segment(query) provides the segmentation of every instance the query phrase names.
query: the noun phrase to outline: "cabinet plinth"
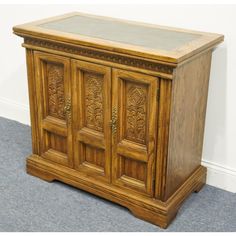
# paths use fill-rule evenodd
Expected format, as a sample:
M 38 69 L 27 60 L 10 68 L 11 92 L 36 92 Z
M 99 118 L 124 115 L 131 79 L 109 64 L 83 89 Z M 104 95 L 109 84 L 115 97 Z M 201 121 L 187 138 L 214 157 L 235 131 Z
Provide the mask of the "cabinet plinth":
M 212 49 L 223 40 L 223 35 L 170 28 L 124 21 L 108 18 L 74 13 L 13 27 L 14 33 L 24 38 L 23 46 L 26 48 L 32 136 L 32 154 L 27 160 L 27 173 L 48 181 L 58 180 L 127 207 L 135 216 L 165 228 L 173 219 L 182 203 L 191 193 L 200 191 L 206 180 L 206 168 L 201 165 L 201 160 Z

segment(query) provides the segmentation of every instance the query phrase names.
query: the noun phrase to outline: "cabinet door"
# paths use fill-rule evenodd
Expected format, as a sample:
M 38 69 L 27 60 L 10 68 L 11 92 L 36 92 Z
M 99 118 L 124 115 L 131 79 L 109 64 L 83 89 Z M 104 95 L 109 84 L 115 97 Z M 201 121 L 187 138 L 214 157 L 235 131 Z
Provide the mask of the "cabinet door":
M 39 52 L 34 52 L 35 64 L 36 88 L 36 92 L 38 104 L 38 114 L 40 133 L 40 155 L 45 158 L 63 165 L 69 166 L 73 166 L 72 153 L 72 133 L 70 111 L 71 82 L 70 81 L 70 60 L 60 56 Z
M 74 150 L 75 168 L 81 172 L 83 172 L 90 177 L 95 177 L 103 181 L 110 182 L 111 154 L 111 129 L 109 125 L 111 113 L 111 69 L 108 67 L 82 61 L 72 60 L 73 102 L 73 111 L 74 117 L 73 121 L 74 127 Z
M 154 170 L 156 133 L 157 107 L 157 100 L 158 78 L 138 73 L 115 69 L 113 69 L 112 82 L 112 130 L 113 136 L 112 153 L 113 157 L 112 162 L 112 180 L 114 184 L 126 189 L 137 191 L 146 195 L 153 195 Z

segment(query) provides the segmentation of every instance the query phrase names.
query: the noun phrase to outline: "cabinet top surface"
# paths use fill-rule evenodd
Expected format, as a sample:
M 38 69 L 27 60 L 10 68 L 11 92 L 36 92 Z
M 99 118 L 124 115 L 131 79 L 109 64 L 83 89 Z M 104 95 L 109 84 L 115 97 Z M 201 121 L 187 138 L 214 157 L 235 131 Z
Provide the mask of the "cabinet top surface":
M 152 59 L 156 59 L 168 62 L 177 63 L 201 51 L 214 46 L 223 40 L 223 35 L 173 28 L 148 24 L 122 20 L 111 18 L 78 13 L 70 13 L 68 14 L 17 26 L 13 28 L 14 32 L 19 35 L 25 37 L 30 36 L 51 39 L 75 44 L 79 44 L 124 53 L 132 55 L 146 57 Z

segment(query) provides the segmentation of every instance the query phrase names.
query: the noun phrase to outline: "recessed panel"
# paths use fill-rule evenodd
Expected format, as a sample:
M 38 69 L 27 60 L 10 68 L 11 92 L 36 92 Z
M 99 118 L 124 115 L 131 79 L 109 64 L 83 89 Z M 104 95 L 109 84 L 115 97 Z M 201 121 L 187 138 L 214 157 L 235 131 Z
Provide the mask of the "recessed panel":
M 146 143 L 146 139 L 147 125 L 146 126 L 147 120 L 147 93 L 148 91 L 147 86 L 141 84 L 137 84 L 132 82 L 126 82 L 125 85 L 125 92 L 126 96 L 125 103 L 125 137 L 128 141 L 129 140 L 139 143 L 144 144 Z
M 67 154 L 67 141 L 66 137 L 64 137 L 54 134 L 50 132 L 45 132 L 47 133 L 48 141 L 48 149 L 52 149 L 59 152 L 66 154 Z
M 94 130 L 102 132 L 103 130 L 104 117 L 103 116 L 104 107 L 103 103 L 104 99 L 103 94 L 103 75 L 99 74 L 97 74 L 85 71 L 84 73 L 83 71 L 84 87 L 84 102 L 85 122 L 85 126 Z
M 47 91 L 44 91 L 48 94 L 46 94 L 47 100 L 47 109 L 48 115 L 61 119 L 65 120 L 65 114 L 64 110 L 65 104 L 65 98 L 64 89 L 65 91 L 64 84 L 64 68 L 62 64 L 58 64 L 49 62 L 46 62 L 46 67 Z
M 94 165 L 100 167 L 104 168 L 104 162 L 105 154 L 104 150 L 93 147 L 89 145 L 84 145 L 84 154 L 85 160 L 86 162 Z
M 147 169 L 147 163 L 134 160 L 124 157 L 122 157 L 121 160 L 121 176 L 124 175 L 133 178 L 134 180 L 138 180 L 144 182 L 146 181 Z

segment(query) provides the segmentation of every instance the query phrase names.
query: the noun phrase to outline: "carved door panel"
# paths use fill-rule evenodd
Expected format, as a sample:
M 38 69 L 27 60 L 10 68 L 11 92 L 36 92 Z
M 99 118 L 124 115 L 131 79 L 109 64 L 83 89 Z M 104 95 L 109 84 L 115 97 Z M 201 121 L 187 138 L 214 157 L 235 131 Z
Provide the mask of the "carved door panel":
M 117 185 L 125 189 L 130 190 L 137 191 L 146 195 L 153 195 L 154 170 L 156 133 L 157 107 L 157 100 L 158 78 L 138 73 L 131 72 L 123 70 L 113 69 L 112 74 L 112 156 L 112 180 L 113 184 Z
M 111 129 L 109 125 L 111 113 L 111 68 L 104 66 L 77 60 L 72 60 L 73 101 L 73 110 L 75 115 L 73 121 L 74 137 L 75 168 L 81 172 L 83 172 L 90 176 L 94 177 L 103 181 L 110 182 L 111 154 Z
M 35 63 L 36 88 L 37 88 L 36 94 L 38 103 L 38 114 L 40 133 L 40 155 L 44 158 L 60 164 L 72 167 L 73 166 L 72 153 L 72 135 L 70 105 L 71 94 L 70 69 L 70 59 L 59 56 L 49 54 L 35 51 L 34 53 Z

